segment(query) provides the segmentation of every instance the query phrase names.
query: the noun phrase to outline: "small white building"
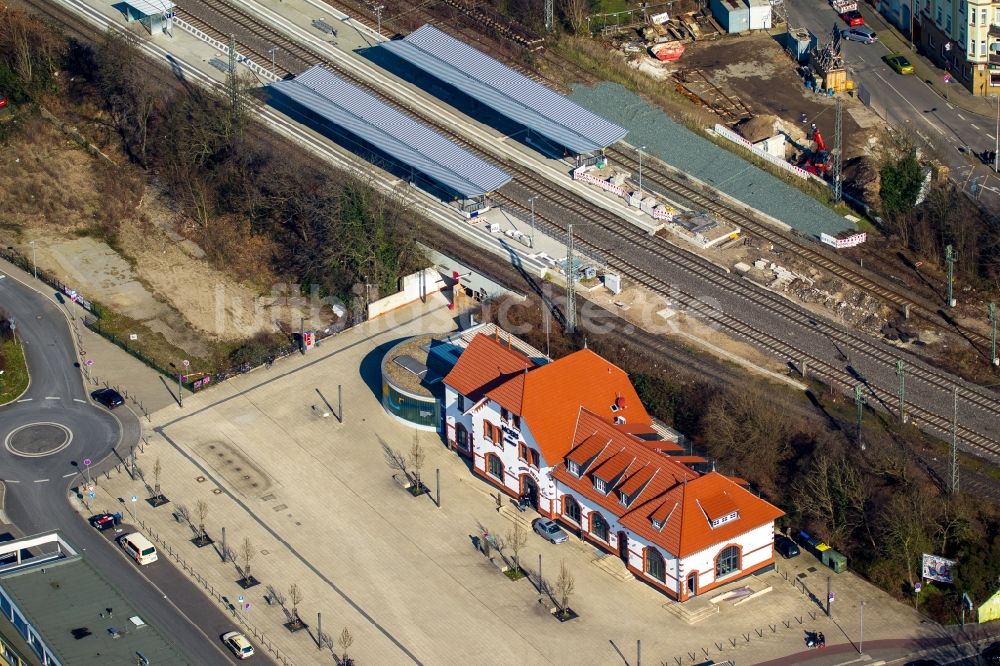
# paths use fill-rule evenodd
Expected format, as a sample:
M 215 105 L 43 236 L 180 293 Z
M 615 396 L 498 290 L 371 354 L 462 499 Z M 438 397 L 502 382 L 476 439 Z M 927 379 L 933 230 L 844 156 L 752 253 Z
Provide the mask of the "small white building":
M 452 448 L 471 459 L 474 473 L 512 497 L 525 497 L 540 514 L 555 519 L 583 539 L 620 558 L 633 574 L 676 600 L 684 600 L 773 565 L 773 528 L 782 511 L 743 488 L 742 482 L 714 472 L 701 473 L 694 468 L 705 460 L 685 454 L 681 444 L 661 438 L 624 371 L 587 349 L 546 364 L 516 349 L 512 341 L 476 334 L 445 379 L 445 439 Z

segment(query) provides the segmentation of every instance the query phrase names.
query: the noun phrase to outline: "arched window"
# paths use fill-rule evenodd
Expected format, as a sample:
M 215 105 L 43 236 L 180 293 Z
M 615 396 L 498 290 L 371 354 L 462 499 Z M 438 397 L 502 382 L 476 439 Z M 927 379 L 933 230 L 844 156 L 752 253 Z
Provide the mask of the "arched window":
M 601 540 L 607 542 L 609 541 L 609 526 L 607 522 L 599 512 L 595 511 L 591 513 L 591 534 Z
M 500 481 L 503 482 L 504 478 L 504 473 L 503 464 L 499 457 L 493 454 L 487 454 L 487 466 L 488 474 Z
M 650 576 L 662 582 L 665 582 L 665 562 L 663 557 L 656 548 L 650 547 L 645 550 L 645 572 Z
M 456 442 L 459 449 L 468 451 L 469 447 L 468 432 L 462 423 L 456 426 Z
M 740 570 L 740 549 L 736 546 L 729 546 L 721 551 L 716 560 L 716 578 L 720 578 Z
M 573 496 L 569 495 L 564 495 L 562 499 L 563 505 L 563 515 L 570 520 L 579 524 L 581 523 L 581 511 L 580 506 Z

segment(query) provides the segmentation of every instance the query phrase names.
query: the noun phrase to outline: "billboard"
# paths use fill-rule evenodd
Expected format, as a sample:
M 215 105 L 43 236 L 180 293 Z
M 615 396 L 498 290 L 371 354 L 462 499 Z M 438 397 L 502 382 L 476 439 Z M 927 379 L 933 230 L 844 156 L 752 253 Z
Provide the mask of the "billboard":
M 935 555 L 923 554 L 922 575 L 922 579 L 932 580 L 949 584 L 953 583 L 952 572 L 956 561 L 943 558 Z

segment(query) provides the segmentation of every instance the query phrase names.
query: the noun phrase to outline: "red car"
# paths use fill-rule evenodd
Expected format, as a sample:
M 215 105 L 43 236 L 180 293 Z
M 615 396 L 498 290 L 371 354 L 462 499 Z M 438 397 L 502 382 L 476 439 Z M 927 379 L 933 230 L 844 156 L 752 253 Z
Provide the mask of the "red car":
M 862 14 L 856 10 L 852 10 L 841 14 L 841 17 L 849 27 L 854 27 L 864 25 L 864 20 Z

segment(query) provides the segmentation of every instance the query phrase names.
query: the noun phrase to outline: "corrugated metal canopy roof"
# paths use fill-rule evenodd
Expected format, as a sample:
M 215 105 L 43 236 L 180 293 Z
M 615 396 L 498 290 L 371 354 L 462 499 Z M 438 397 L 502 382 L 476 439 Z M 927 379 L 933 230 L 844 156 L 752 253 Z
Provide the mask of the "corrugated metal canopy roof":
M 481 159 L 369 93 L 342 79 L 320 65 L 315 65 L 293 79 L 273 83 L 269 86 L 315 113 L 375 146 L 379 149 L 465 197 L 473 197 L 494 191 L 511 180 L 511 176 L 499 168 Z
M 125 0 L 125 4 L 132 7 L 146 16 L 151 16 L 161 14 L 168 12 L 175 7 L 175 4 L 169 0 Z
M 551 89 L 519 73 L 478 50 L 430 25 L 425 25 L 404 39 L 384 42 L 380 46 L 429 74 L 450 84 L 473 98 L 490 106 L 496 111 L 576 153 L 584 153 L 604 148 L 625 137 L 628 131 L 582 107 Z

